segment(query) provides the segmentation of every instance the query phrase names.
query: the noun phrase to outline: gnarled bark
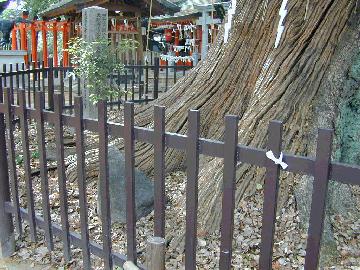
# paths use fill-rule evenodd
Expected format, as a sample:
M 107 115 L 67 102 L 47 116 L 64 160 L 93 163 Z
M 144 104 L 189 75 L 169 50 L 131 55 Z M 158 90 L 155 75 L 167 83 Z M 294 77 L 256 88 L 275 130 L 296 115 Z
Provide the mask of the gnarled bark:
M 274 1 L 265 6 L 264 1 L 238 1 L 237 12 L 229 43 L 224 44 L 220 34 L 216 44 L 209 52 L 208 58 L 183 79 L 167 94 L 161 97 L 156 103 L 167 107 L 167 115 L 166 119 L 167 129 L 173 132 L 186 133 L 186 119 L 188 109 L 199 109 L 201 113 L 201 135 L 208 138 L 221 139 L 224 131 L 223 117 L 227 114 L 240 115 L 239 132 L 240 143 L 265 148 L 268 121 L 275 119 L 284 121 L 284 150 L 298 154 L 308 154 L 309 124 L 313 122 L 313 109 L 314 101 L 319 95 L 324 76 L 330 64 L 341 35 L 347 28 L 347 23 L 355 7 L 355 1 L 321 1 L 310 3 L 306 12 L 306 1 L 288 1 L 288 13 L 285 23 L 286 27 L 279 48 L 274 49 L 274 44 L 279 16 L 277 15 L 282 1 Z M 221 215 L 222 171 L 222 159 L 213 159 L 201 169 L 199 183 L 199 219 L 203 229 L 211 231 L 218 228 Z M 247 165 L 239 165 L 237 171 L 237 189 L 236 196 L 237 202 L 247 193 L 251 193 L 259 182 L 263 180 L 264 171 Z M 153 167 L 150 146 L 140 146 L 137 153 L 138 166 L 149 172 Z M 183 164 L 184 156 L 174 151 L 167 151 L 167 169 L 172 170 Z M 152 110 L 151 106 L 138 109 L 136 122 L 143 126 L 151 124 Z
M 276 119 L 284 122 L 283 148 L 290 153 L 307 155 L 311 151 L 307 148 L 311 138 L 307 136 L 314 120 L 313 110 L 314 102 L 321 94 L 324 77 L 333 59 L 335 50 L 343 33 L 347 31 L 347 24 L 356 7 L 356 0 L 332 0 L 312 1 L 290 0 L 287 6 L 288 13 L 285 20 L 285 28 L 279 48 L 274 48 L 276 34 L 279 21 L 279 11 L 282 1 L 252 0 L 238 0 L 233 25 L 228 43 L 223 43 L 223 32 L 219 33 L 217 41 L 209 51 L 208 57 L 177 83 L 172 89 L 150 105 L 139 107 L 136 112 L 136 124 L 140 126 L 153 126 L 153 104 L 166 105 L 166 126 L 168 131 L 186 134 L 187 128 L 187 110 L 192 109 L 201 110 L 201 136 L 214 139 L 222 139 L 224 128 L 224 115 L 233 114 L 240 116 L 239 129 L 239 142 L 242 144 L 266 148 L 267 127 L 270 120 Z M 203 230 L 212 231 L 218 228 L 221 215 L 222 173 L 222 159 L 212 159 L 204 162 L 199 177 L 199 223 Z M 246 194 L 252 193 L 258 183 L 263 182 L 264 170 L 239 163 L 236 175 L 237 186 L 236 195 L 237 203 Z M 153 169 L 152 147 L 145 144 L 137 144 L 136 161 L 139 168 L 151 174 Z M 166 150 L 166 167 L 170 171 L 183 166 L 185 156 L 174 150 Z M 286 185 L 294 178 L 288 177 L 284 185 L 287 191 Z

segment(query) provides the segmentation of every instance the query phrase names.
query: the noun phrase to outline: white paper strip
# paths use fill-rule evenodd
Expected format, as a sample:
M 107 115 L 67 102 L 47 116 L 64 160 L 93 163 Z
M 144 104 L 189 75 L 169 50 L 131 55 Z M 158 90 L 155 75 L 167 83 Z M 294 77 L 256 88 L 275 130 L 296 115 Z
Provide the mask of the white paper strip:
M 279 13 L 280 17 L 277 33 L 275 44 L 275 48 L 277 48 L 279 46 L 282 34 L 285 28 L 285 26 L 283 24 L 285 18 L 287 14 L 286 6 L 287 4 L 287 0 L 283 0 Z
M 280 156 L 281 157 L 277 158 L 275 157 L 272 151 L 270 151 L 266 152 L 267 159 L 268 158 L 273 161 L 274 161 L 275 164 L 280 165 L 284 170 L 289 166 L 284 162 L 282 161 L 283 157 L 283 153 L 281 151 Z
M 171 61 L 169 62 L 174 61 L 176 63 L 180 61 L 183 62 L 187 62 L 192 61 L 195 59 L 191 56 L 174 56 L 161 54 L 160 57 L 160 59 L 166 61 Z
M 232 21 L 234 13 L 235 15 L 236 7 L 236 0 L 232 0 L 231 5 L 231 7 L 228 12 L 228 20 L 225 24 L 224 29 L 224 43 L 227 43 L 229 36 L 230 31 L 232 26 Z

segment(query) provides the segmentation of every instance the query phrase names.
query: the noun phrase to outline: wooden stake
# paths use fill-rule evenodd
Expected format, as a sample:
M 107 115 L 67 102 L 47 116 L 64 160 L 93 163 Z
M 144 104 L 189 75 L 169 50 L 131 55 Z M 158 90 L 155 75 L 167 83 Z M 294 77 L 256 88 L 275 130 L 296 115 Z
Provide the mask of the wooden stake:
M 165 239 L 160 237 L 150 237 L 147 242 L 147 257 L 146 261 L 148 270 L 165 270 Z
M 139 269 L 133 262 L 129 261 L 128 261 L 124 263 L 123 268 L 125 270 L 139 270 Z

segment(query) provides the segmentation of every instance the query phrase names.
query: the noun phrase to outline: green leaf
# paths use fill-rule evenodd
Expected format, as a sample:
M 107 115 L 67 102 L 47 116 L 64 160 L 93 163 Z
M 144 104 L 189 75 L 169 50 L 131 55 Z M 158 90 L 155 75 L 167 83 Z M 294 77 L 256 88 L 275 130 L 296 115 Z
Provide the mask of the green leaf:
M 18 165 L 22 165 L 24 160 L 23 156 L 21 155 L 17 155 L 15 159 L 15 163 Z

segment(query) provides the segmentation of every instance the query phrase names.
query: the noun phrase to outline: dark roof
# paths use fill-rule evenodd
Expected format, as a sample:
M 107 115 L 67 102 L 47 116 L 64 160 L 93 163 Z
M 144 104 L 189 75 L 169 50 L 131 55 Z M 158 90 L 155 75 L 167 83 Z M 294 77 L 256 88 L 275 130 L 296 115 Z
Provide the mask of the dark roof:
M 50 7 L 40 14 L 40 16 L 48 18 L 53 18 L 58 16 L 72 14 L 77 12 L 82 7 L 90 6 L 94 5 L 103 6 L 109 4 L 110 0 L 106 2 L 100 0 L 98 5 L 96 2 L 98 1 L 90 0 L 62 0 L 57 3 L 51 5 Z M 180 10 L 179 6 L 173 3 L 169 0 L 154 0 L 153 5 L 153 15 L 168 14 L 172 14 Z M 138 7 L 144 15 L 148 14 L 150 4 L 150 0 L 124 0 L 125 3 L 130 6 Z

